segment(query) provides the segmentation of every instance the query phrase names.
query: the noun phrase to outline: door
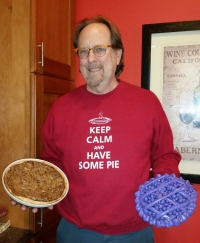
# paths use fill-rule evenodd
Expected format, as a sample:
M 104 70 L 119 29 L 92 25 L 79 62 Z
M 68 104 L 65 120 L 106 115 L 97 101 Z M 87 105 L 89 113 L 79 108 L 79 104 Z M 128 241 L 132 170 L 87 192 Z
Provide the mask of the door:
M 63 79 L 56 78 L 48 76 L 37 74 L 32 73 L 31 75 L 32 103 L 32 109 L 31 115 L 32 119 L 32 127 L 31 125 L 32 130 L 31 133 L 32 137 L 31 142 L 32 140 L 32 151 L 31 153 L 34 158 L 40 158 L 40 155 L 42 151 L 43 147 L 41 139 L 41 127 L 52 104 L 58 97 L 66 93 L 71 91 L 75 87 L 75 83 L 72 81 L 70 81 Z
M 32 148 L 31 154 L 33 158 L 40 158 L 40 155 L 43 149 L 41 138 L 41 127 L 52 104 L 58 97 L 67 93 L 71 91 L 74 87 L 74 82 L 66 80 L 38 74 L 31 73 L 31 109 L 32 110 L 31 115 L 31 150 Z M 38 213 L 34 214 L 35 213 L 30 212 L 30 227 L 36 234 L 33 242 L 39 242 L 46 243 L 55 242 L 55 234 L 56 230 L 60 217 L 56 210 L 55 206 L 53 210 L 45 209 L 40 209 Z M 51 235 L 44 230 L 51 226 Z M 49 241 L 50 238 L 53 241 Z
M 75 56 L 72 44 L 72 30 L 75 24 L 75 0 L 32 0 L 31 13 L 31 72 L 38 73 L 70 80 L 74 79 L 75 71 Z

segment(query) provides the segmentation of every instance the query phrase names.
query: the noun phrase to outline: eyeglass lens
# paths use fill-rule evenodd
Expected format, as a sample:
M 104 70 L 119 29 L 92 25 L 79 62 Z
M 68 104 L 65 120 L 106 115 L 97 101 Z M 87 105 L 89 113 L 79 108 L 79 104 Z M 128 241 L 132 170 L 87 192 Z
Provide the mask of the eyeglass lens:
M 99 57 L 105 55 L 106 51 L 106 48 L 102 46 L 98 46 L 91 49 L 87 48 L 80 48 L 78 51 L 78 56 L 81 58 L 85 58 L 89 56 L 89 51 L 92 50 L 93 50 L 94 55 Z

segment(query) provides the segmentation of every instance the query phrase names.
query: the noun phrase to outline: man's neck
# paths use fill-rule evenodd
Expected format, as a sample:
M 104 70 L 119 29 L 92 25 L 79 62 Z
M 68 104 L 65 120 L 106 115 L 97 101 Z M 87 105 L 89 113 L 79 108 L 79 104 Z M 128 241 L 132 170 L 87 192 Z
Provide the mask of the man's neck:
M 92 93 L 99 95 L 102 95 L 110 92 L 116 88 L 119 83 L 116 79 L 109 85 L 104 86 L 102 82 L 100 85 L 99 85 L 95 87 L 91 86 L 88 83 L 87 86 L 87 90 Z

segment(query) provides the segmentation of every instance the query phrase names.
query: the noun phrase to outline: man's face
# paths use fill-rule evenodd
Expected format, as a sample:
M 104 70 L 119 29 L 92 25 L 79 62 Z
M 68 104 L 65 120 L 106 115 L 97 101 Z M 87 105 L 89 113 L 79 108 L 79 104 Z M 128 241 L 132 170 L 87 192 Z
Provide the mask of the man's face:
M 121 55 L 121 50 L 115 50 L 111 47 L 108 47 L 104 56 L 100 57 L 95 56 L 92 50 L 89 53 L 89 57 L 80 60 L 80 70 L 84 78 L 87 83 L 87 87 L 89 91 L 96 93 L 97 90 L 100 90 L 100 93 L 104 93 L 112 90 L 112 86 L 117 82 L 115 76 L 116 68 L 120 61 Z M 85 27 L 81 32 L 79 36 L 78 43 L 78 47 L 85 47 L 92 48 L 98 44 L 102 44 L 111 45 L 110 31 L 106 25 L 98 23 L 92 23 Z

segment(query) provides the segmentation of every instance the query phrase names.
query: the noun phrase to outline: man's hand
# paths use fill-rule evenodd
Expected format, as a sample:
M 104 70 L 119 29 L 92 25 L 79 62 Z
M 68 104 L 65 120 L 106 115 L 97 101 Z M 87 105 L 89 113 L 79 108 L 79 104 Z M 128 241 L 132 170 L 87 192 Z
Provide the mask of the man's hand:
M 20 205 L 22 211 L 26 211 L 29 207 L 28 207 L 24 205 Z M 11 204 L 14 206 L 19 204 L 15 201 L 13 200 L 12 200 L 11 199 Z M 38 211 L 38 208 L 32 208 L 32 212 L 35 213 L 39 212 Z M 53 209 L 53 206 L 51 206 L 47 207 L 51 210 Z

